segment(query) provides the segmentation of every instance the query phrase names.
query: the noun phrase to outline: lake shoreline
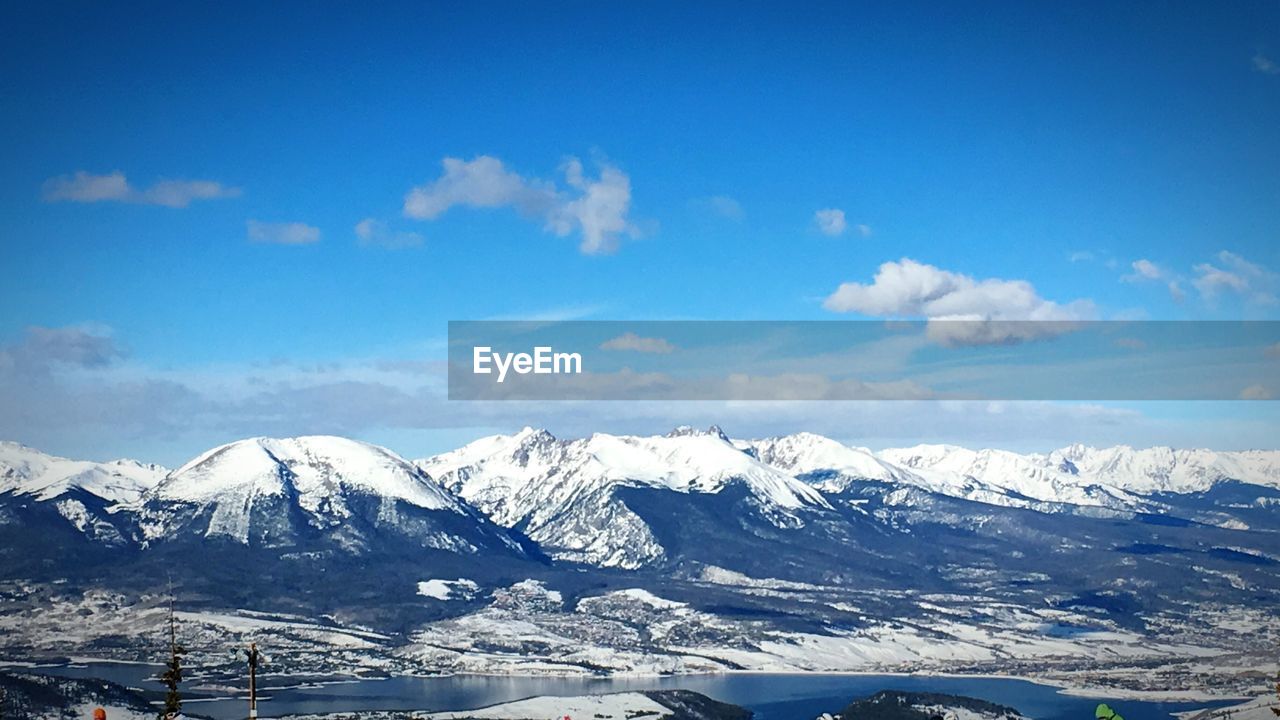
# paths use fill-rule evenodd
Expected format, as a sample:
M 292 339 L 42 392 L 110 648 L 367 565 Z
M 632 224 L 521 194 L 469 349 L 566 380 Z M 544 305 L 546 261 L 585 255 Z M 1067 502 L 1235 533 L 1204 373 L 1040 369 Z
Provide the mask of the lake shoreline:
M 535 673 L 464 672 L 460 673 L 390 673 L 383 675 L 317 675 L 280 673 L 263 673 L 259 675 L 260 691 L 265 692 L 328 687 L 345 684 L 404 678 L 426 679 L 473 678 L 525 680 L 569 680 L 610 682 L 679 679 L 700 679 L 736 676 L 943 678 L 966 680 L 998 680 L 1023 681 L 1056 689 L 1061 694 L 1075 697 L 1150 702 L 1207 702 L 1248 701 L 1258 696 L 1251 693 L 1218 694 L 1197 690 L 1145 690 L 1107 686 L 1096 686 L 1050 677 L 982 672 L 972 673 L 949 671 L 814 670 L 726 669 L 717 671 L 680 673 L 618 672 L 603 674 L 541 672 Z M 10 668 L 35 672 L 48 668 L 87 667 L 95 665 L 113 665 L 163 668 L 162 664 L 143 661 L 75 656 L 60 661 L 24 661 L 0 660 L 0 669 Z M 233 694 L 232 688 L 224 686 L 194 686 L 204 694 L 223 692 Z M 291 684 L 267 685 L 273 679 L 287 682 L 291 679 L 302 679 Z M 218 698 L 202 697 L 205 701 Z
M 807 720 L 860 697 L 891 689 L 936 692 L 983 699 L 1015 707 L 1037 720 L 1072 720 L 1092 714 L 1095 703 L 1106 702 L 1123 707 L 1127 720 L 1180 720 L 1247 699 L 1196 693 L 1139 692 L 1089 687 L 1053 679 L 992 673 L 839 671 L 833 672 L 732 670 L 708 673 L 563 676 L 474 673 L 443 675 L 388 674 L 379 676 L 282 674 L 259 675 L 259 699 L 273 716 L 319 716 L 348 713 L 428 713 L 455 712 L 535 697 L 567 697 L 680 688 L 757 711 L 757 720 Z M 100 661 L 77 655 L 74 662 L 23 663 L 6 666 L 13 671 L 61 676 L 103 679 L 152 694 L 158 690 L 154 678 L 161 665 L 132 661 Z M 192 711 L 216 720 L 234 720 L 241 717 L 246 691 L 225 674 L 221 677 L 192 677 L 186 687 Z

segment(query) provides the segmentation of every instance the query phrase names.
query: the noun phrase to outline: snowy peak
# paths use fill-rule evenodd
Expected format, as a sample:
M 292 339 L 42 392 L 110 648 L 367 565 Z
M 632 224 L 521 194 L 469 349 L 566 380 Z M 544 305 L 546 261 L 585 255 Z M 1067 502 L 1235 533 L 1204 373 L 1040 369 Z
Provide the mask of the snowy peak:
M 296 492 L 304 505 L 318 507 L 354 493 L 400 500 L 420 508 L 460 510 L 457 501 L 412 464 L 384 448 L 344 438 L 328 436 L 311 436 L 285 439 L 257 438 L 230 443 L 210 450 L 173 472 L 149 494 L 153 498 L 203 503 L 230 494 L 238 496 L 245 494 L 275 496 Z
M 489 548 L 510 555 L 524 554 L 517 539 L 444 489 L 422 470 L 384 448 L 339 437 L 313 436 L 283 439 L 253 438 L 214 448 L 181 467 L 145 496 L 138 511 L 142 537 L 148 541 L 200 537 L 219 537 L 259 548 L 336 548 L 355 555 L 379 548 L 397 552 L 431 549 L 470 554 Z
M 1148 510 L 1149 504 L 1126 489 L 1112 485 L 1107 479 L 1083 474 L 1071 461 L 1033 454 L 1025 455 L 997 449 L 972 450 L 948 445 L 920 445 L 914 447 L 881 451 L 879 455 L 884 460 L 906 468 L 924 480 L 925 487 L 946 494 L 992 504 L 1024 506 L 1047 503 L 1110 508 L 1118 510 Z
M 817 486 L 825 492 L 838 492 L 846 489 L 851 482 L 863 480 L 910 482 L 916 479 L 912 474 L 877 457 L 866 449 L 847 446 L 829 438 L 811 433 L 799 433 L 780 437 L 747 442 L 743 445 L 756 456 L 760 461 L 798 476 L 822 473 L 825 477 Z
M 1170 492 L 1181 493 L 1205 491 L 1218 482 L 1231 480 L 1280 488 L 1280 453 L 1271 451 L 1221 452 L 1203 449 L 1175 449 L 1167 447 L 1136 449 L 1126 446 L 1098 449 L 1076 444 L 1048 454 L 1049 463 L 1068 462 L 1084 475 L 1140 493 Z
M 821 495 L 786 472 L 762 462 L 734 446 L 718 427 L 703 431 L 678 431 L 656 437 L 620 436 L 598 433 L 583 439 L 560 441 L 545 431 L 524 430 L 512 436 L 494 436 L 478 440 L 458 450 L 418 461 L 420 467 L 468 500 L 486 495 L 498 487 L 506 497 L 535 489 L 531 486 L 576 480 L 575 488 L 613 484 L 641 485 L 684 492 L 716 493 L 732 482 L 742 482 L 759 498 L 786 508 L 827 505 Z
M 684 492 L 717 493 L 730 483 L 741 482 L 756 497 L 779 507 L 793 509 L 807 506 L 828 507 L 825 499 L 810 487 L 797 481 L 788 473 L 761 461 L 730 444 L 721 433 L 705 433 L 657 437 L 618 436 L 597 434 L 586 440 L 582 448 L 603 475 L 612 481 L 637 483 Z
M 799 512 L 831 509 L 823 495 L 786 472 L 762 462 L 732 444 L 718 427 L 703 431 L 680 431 L 657 437 L 620 436 L 598 433 L 583 439 L 558 440 L 543 431 L 522 431 L 516 435 L 485 438 L 452 452 L 418 461 L 423 469 L 501 525 L 520 528 L 560 559 L 632 568 L 659 561 L 665 553 L 648 524 L 618 497 L 623 488 L 642 488 L 686 494 L 717 495 L 730 486 L 741 487 L 759 512 L 781 527 L 797 525 Z M 670 510 L 675 517 L 681 509 L 674 505 Z
M 670 438 L 696 436 L 707 436 L 719 438 L 723 442 L 730 443 L 732 442 L 728 435 L 717 425 L 713 424 L 705 430 L 700 430 L 688 425 L 680 425 L 668 432 L 664 437 Z
M 455 450 L 417 461 L 416 465 L 432 477 L 443 481 L 447 477 L 456 476 L 460 470 L 466 474 L 473 469 L 489 465 L 511 465 L 517 467 L 527 467 L 538 462 L 551 460 L 559 454 L 560 442 L 547 431 L 526 427 L 514 435 L 497 435 L 481 438 Z M 456 491 L 457 487 L 450 486 Z
M 145 492 L 160 482 L 167 470 L 161 466 L 145 464 L 130 460 L 117 460 L 103 463 L 68 459 L 50 455 L 17 443 L 0 441 L 0 492 L 31 496 L 41 501 L 53 500 L 81 490 L 110 504 L 134 502 Z

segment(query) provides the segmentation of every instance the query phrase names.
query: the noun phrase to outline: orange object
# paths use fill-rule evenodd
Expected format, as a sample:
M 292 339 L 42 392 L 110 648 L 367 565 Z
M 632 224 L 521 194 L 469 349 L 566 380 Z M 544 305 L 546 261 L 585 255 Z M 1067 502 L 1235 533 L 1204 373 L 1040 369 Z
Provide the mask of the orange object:
M 106 720 L 107 718 L 106 712 L 104 708 L 98 706 L 93 712 L 93 720 Z

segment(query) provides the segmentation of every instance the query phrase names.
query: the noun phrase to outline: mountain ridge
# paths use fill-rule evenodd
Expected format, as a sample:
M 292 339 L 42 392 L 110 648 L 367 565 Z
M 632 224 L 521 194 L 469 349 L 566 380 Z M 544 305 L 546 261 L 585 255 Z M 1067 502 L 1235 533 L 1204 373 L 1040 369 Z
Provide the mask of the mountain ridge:
M 860 496 L 873 489 L 879 504 L 923 502 L 905 488 L 984 504 L 1037 511 L 1161 516 L 1177 503 L 1175 498 L 1206 493 L 1229 481 L 1275 489 L 1280 487 L 1280 451 L 1223 452 L 1197 449 L 1068 446 L 1042 454 L 924 444 L 875 452 L 807 432 L 755 440 L 733 440 L 717 425 L 704 430 L 683 426 L 657 437 L 596 433 L 583 438 L 559 439 L 545 429 L 525 428 L 514 434 L 483 437 L 449 452 L 410 461 L 381 446 L 335 436 L 243 439 L 209 449 L 172 471 L 126 459 L 102 463 L 62 459 L 16 443 L 0 442 L 0 496 L 47 504 L 82 533 L 118 544 L 165 542 L 183 534 L 226 538 L 239 544 L 284 547 L 321 537 L 349 552 L 360 552 L 379 528 L 397 528 L 426 547 L 471 553 L 498 528 L 511 535 L 499 543 L 518 548 L 526 537 L 562 561 L 630 570 L 675 560 L 658 536 L 668 517 L 696 507 L 708 518 L 734 516 L 749 546 L 804 536 L 811 542 L 849 542 L 831 519 L 837 514 L 855 517 Z M 406 520 L 407 514 L 442 513 L 483 529 L 465 539 L 428 530 L 424 519 Z M 1227 527 L 1247 525 L 1238 519 L 1198 516 Z M 680 545 L 697 548 L 698 539 L 681 534 Z M 811 534 L 824 525 L 836 535 Z

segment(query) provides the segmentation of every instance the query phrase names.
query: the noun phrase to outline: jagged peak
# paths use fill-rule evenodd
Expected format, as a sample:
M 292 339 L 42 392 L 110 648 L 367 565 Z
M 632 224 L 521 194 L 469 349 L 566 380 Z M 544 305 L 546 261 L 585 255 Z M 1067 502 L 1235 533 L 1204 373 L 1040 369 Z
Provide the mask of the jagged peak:
M 732 443 L 731 439 L 718 424 L 713 424 L 704 430 L 696 428 L 690 425 L 678 425 L 663 436 L 668 438 L 705 436 L 716 437 L 727 443 Z
M 546 429 L 542 428 L 535 428 L 531 426 L 525 426 L 518 432 L 510 437 L 520 443 L 536 443 L 555 442 L 558 440 L 555 435 Z

